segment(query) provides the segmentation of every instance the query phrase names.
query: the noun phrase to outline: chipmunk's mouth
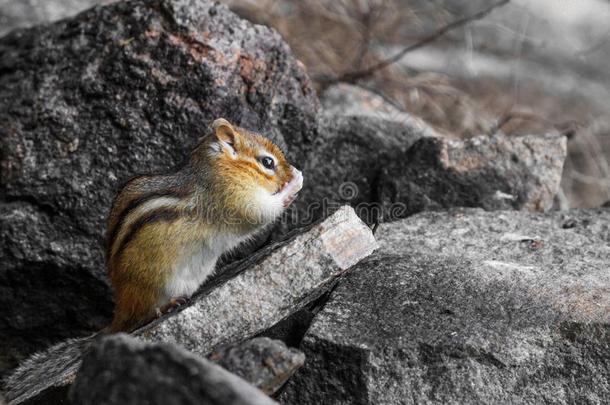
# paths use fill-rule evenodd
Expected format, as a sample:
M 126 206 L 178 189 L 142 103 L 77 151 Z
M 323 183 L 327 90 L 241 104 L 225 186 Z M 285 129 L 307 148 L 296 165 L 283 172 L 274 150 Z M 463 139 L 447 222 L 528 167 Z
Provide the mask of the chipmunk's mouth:
M 303 184 L 303 176 L 301 172 L 297 169 L 295 167 L 291 166 L 292 179 L 281 187 L 280 190 L 274 194 L 277 195 L 282 199 L 284 207 L 288 207 L 294 200 L 301 189 Z

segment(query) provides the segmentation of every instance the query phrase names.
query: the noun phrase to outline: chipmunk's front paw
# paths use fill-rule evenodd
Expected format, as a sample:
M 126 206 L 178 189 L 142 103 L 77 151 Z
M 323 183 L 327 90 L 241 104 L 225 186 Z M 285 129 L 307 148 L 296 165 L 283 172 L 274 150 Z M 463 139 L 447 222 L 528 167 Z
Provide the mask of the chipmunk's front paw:
M 183 306 L 188 304 L 191 300 L 187 297 L 174 297 L 169 300 L 169 302 L 163 306 L 159 308 L 157 312 L 159 316 L 170 313 Z
M 292 179 L 287 183 L 283 187 L 280 191 L 280 195 L 282 196 L 283 207 L 286 208 L 296 199 L 298 193 L 301 189 L 303 185 L 303 176 L 301 172 L 297 169 L 295 167 L 291 166 Z

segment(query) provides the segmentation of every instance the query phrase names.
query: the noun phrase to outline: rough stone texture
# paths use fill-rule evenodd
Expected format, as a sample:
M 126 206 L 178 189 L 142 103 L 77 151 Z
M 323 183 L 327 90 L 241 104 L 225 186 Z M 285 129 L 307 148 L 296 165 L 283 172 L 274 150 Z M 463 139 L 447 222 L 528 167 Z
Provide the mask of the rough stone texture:
M 321 114 L 317 124 L 317 135 L 309 150 L 309 156 L 302 169 L 308 178 L 299 199 L 293 205 L 300 222 L 305 224 L 316 218 L 324 217 L 341 205 L 350 204 L 364 221 L 370 224 L 379 219 L 389 220 L 406 217 L 418 212 L 454 207 L 481 207 L 489 210 L 508 209 L 523 209 L 535 211 L 544 211 L 549 209 L 558 190 L 567 149 L 565 137 L 548 135 L 543 136 L 535 135 L 511 137 L 500 134 L 457 140 L 431 136 L 415 125 L 366 115 L 352 116 Z
M 274 394 L 293 374 L 299 368 L 305 363 L 305 357 L 303 353 L 295 349 L 287 347 L 285 343 L 265 337 L 259 337 L 237 344 L 233 344 L 216 350 L 210 355 L 209 359 L 234 374 L 242 378 L 269 395 Z
M 462 404 L 506 403 L 601 404 L 610 402 L 610 209 L 578 210 L 540 214 L 513 211 L 487 212 L 478 209 L 461 209 L 443 213 L 423 213 L 395 223 L 381 224 L 377 233 L 380 250 L 356 266 L 335 290 L 325 308 L 317 315 L 301 346 L 307 358 L 306 364 L 288 383 L 280 400 L 286 404 Z
M 330 115 L 357 116 L 371 117 L 400 123 L 428 136 L 434 136 L 438 133 L 422 120 L 403 111 L 391 104 L 381 96 L 362 87 L 345 83 L 341 83 L 330 86 L 324 91 L 320 97 L 321 103 L 326 113 Z
M 163 317 L 135 332 L 137 336 L 149 341 L 178 344 L 202 356 L 209 355 L 214 349 L 258 335 L 288 316 L 306 307 L 327 291 L 345 271 L 370 254 L 378 247 L 371 231 L 356 215 L 351 207 L 342 207 L 330 217 L 304 231 L 299 231 L 286 241 L 266 247 L 250 258 L 227 267 L 220 278 L 213 280 L 194 297 L 191 304 L 179 312 Z M 30 358 L 8 377 L 4 388 L 13 405 L 59 395 L 72 380 L 80 364 L 82 353 L 95 336 L 87 338 L 73 339 L 62 342 Z
M 419 128 L 402 123 L 374 117 L 358 116 L 320 115 L 318 123 L 318 134 L 311 148 L 311 152 L 303 167 L 303 171 L 307 177 L 298 199 L 293 205 L 299 213 L 301 222 L 306 224 L 313 218 L 324 217 L 342 205 L 348 203 L 354 207 L 360 206 L 358 213 L 366 222 L 370 223 L 367 208 L 378 200 L 377 191 L 377 182 L 383 168 L 392 160 L 401 158 L 415 141 L 425 135 Z
M 310 117 L 316 113 L 318 102 L 305 73 L 279 35 L 269 28 L 253 25 L 237 17 L 224 6 L 207 1 L 166 0 L 120 2 L 86 11 L 73 18 L 49 25 L 14 31 L 0 40 L 0 312 L 0 374 L 23 356 L 62 338 L 97 330 L 106 325 L 112 310 L 111 295 L 104 275 L 103 242 L 105 220 L 111 201 L 121 183 L 140 173 L 167 171 L 180 164 L 213 119 L 222 116 L 248 128 L 262 130 L 288 150 L 292 162 L 299 167 L 311 138 Z
M 206 360 L 175 346 L 166 344 L 144 344 L 124 334 L 104 338 L 94 343 L 84 358 L 70 393 L 72 403 L 83 405 L 164 404 L 255 405 L 268 405 L 277 403 L 240 378 Z
M 98 4 L 109 4 L 114 0 L 0 0 L 0 36 L 4 35 L 13 29 L 27 27 L 37 24 L 45 23 L 72 16 L 81 11 Z
M 383 208 L 385 219 L 401 218 L 421 211 L 457 207 L 481 207 L 489 210 L 512 209 L 523 209 L 533 211 L 546 211 L 552 207 L 553 199 L 559 188 L 563 166 L 567 151 L 566 139 L 562 136 L 506 136 L 498 134 L 492 136 L 480 136 L 465 140 L 454 140 L 439 138 L 421 138 L 401 158 L 390 161 L 379 177 L 378 195 Z

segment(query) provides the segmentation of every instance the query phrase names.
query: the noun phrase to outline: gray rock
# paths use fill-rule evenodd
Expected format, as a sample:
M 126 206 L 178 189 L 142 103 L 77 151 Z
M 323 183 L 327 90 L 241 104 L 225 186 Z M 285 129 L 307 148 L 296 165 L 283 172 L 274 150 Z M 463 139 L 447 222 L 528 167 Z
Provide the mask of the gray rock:
M 33 25 L 55 21 L 64 18 L 72 16 L 88 8 L 98 4 L 108 4 L 114 0 L 0 0 L 0 37 L 14 29 L 19 28 L 29 27 Z
M 161 318 L 133 333 L 144 340 L 177 344 L 199 355 L 207 356 L 217 348 L 259 335 L 283 319 L 305 307 L 327 292 L 339 277 L 355 264 L 372 253 L 378 247 L 370 229 L 359 219 L 351 207 L 343 207 L 324 221 L 304 231 L 299 231 L 286 241 L 269 246 L 247 259 L 229 266 L 220 278 L 211 282 L 194 296 L 191 304 L 180 311 Z M 96 335 L 87 338 L 71 339 L 53 346 L 23 362 L 5 381 L 6 394 L 12 405 L 61 395 L 61 391 L 72 381 L 79 366 L 82 354 Z
M 461 209 L 440 213 L 422 213 L 405 220 L 380 225 L 377 235 L 380 247 L 376 253 L 356 266 L 335 290 L 326 306 L 318 313 L 301 346 L 307 358 L 306 364 L 287 384 L 281 400 L 285 404 L 468 404 L 511 403 L 598 404 L 610 402 L 610 248 L 610 209 L 577 210 L 544 214 L 508 211 L 488 212 L 478 209 Z
M 239 377 L 208 361 L 173 345 L 165 344 L 144 344 L 124 333 L 103 338 L 94 343 L 85 356 L 70 393 L 72 403 L 84 405 L 153 404 L 209 404 L 226 405 L 275 404 L 277 403 Z
M 208 358 L 234 374 L 242 378 L 269 395 L 274 394 L 305 362 L 305 355 L 296 349 L 289 348 L 281 341 L 263 337 L 258 337 L 238 344 L 234 344 L 215 350 Z
M 553 200 L 559 189 L 563 166 L 567 151 L 566 138 L 562 136 L 508 136 L 497 134 L 493 136 L 480 136 L 465 140 L 455 140 L 439 138 L 421 138 L 402 157 L 389 162 L 379 177 L 377 193 L 386 220 L 400 218 L 422 211 L 456 207 L 481 207 L 488 210 L 519 209 L 534 211 L 546 211 L 552 207 Z
M 305 224 L 316 218 L 324 217 L 341 205 L 350 204 L 364 221 L 370 224 L 378 219 L 389 220 L 406 217 L 421 211 L 458 207 L 481 207 L 488 210 L 515 209 L 542 211 L 549 210 L 558 191 L 567 148 L 565 137 L 548 135 L 508 136 L 497 134 L 493 136 L 480 136 L 465 140 L 459 140 L 430 136 L 417 125 L 365 115 L 353 116 L 321 114 L 319 118 L 316 139 L 311 146 L 308 158 L 303 168 L 309 180 L 305 182 L 303 192 L 295 204 L 301 223 Z
M 6 343 L 0 349 L 0 374 L 25 355 L 60 339 L 100 329 L 107 323 L 113 307 L 104 269 L 103 242 L 106 215 L 120 184 L 136 174 L 167 171 L 181 164 L 211 121 L 222 116 L 243 126 L 263 131 L 288 150 L 291 162 L 301 167 L 307 140 L 311 141 L 310 116 L 315 115 L 319 104 L 305 73 L 279 35 L 269 28 L 252 25 L 233 14 L 224 6 L 209 1 L 167 0 L 134 0 L 91 9 L 71 19 L 11 32 L 0 40 L 0 307 L 0 340 Z
M 422 120 L 409 114 L 395 106 L 381 96 L 365 88 L 358 86 L 345 83 L 339 83 L 326 88 L 319 98 L 326 113 L 332 115 L 357 116 L 372 117 L 389 121 L 394 121 L 412 128 L 417 132 L 430 136 L 438 136 L 437 131 L 432 128 Z
M 393 160 L 401 158 L 412 144 L 425 135 L 419 128 L 398 122 L 375 117 L 330 115 L 326 114 L 319 117 L 318 126 L 318 134 L 303 168 L 308 178 L 298 199 L 295 203 L 295 208 L 300 214 L 301 223 L 306 224 L 313 219 L 324 217 L 346 203 L 358 208 L 358 212 L 362 219 L 369 223 L 373 222 L 371 205 L 377 202 L 377 182 L 382 169 Z

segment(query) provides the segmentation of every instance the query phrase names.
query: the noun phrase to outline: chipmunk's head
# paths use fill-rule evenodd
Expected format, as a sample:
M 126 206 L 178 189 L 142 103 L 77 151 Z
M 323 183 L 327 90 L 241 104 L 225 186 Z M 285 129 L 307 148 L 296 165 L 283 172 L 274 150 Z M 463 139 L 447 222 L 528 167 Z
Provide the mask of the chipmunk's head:
M 256 224 L 265 224 L 273 221 L 292 203 L 302 186 L 303 178 L 301 172 L 287 162 L 283 153 L 275 144 L 265 137 L 231 125 L 227 120 L 220 118 L 212 124 L 213 132 L 207 143 L 207 153 L 228 210 L 234 210 L 237 221 L 245 219 Z

